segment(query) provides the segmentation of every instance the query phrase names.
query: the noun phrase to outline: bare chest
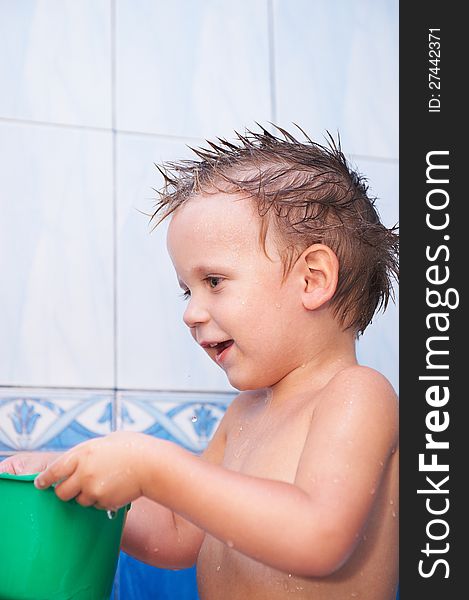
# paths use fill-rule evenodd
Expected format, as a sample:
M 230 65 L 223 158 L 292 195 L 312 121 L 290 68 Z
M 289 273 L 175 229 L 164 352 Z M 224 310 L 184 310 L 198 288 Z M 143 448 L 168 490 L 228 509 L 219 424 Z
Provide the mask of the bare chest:
M 287 414 L 284 419 L 273 418 L 266 412 L 254 408 L 234 421 L 228 433 L 223 463 L 226 468 L 248 475 L 288 482 L 293 482 L 309 428 L 311 416 L 307 411 L 293 411 Z M 211 536 L 207 535 L 200 551 L 197 570 L 199 590 L 202 598 L 206 599 L 228 597 L 232 600 L 252 598 L 275 600 L 277 598 L 284 598 L 286 593 L 294 591 L 299 599 L 311 584 L 288 573 L 282 573 L 258 562 L 228 547 Z
M 201 549 L 197 566 L 198 589 L 202 600 L 218 600 L 223 597 L 232 600 L 284 600 L 286 594 L 295 593 L 297 600 L 304 598 L 312 599 L 311 590 L 316 584 L 288 573 L 283 573 L 260 563 L 226 547 L 217 540 L 207 535 Z
M 280 419 L 272 417 L 266 412 L 254 410 L 242 415 L 233 423 L 227 437 L 223 465 L 227 468 L 245 474 L 260 477 L 264 477 L 289 482 L 293 482 L 309 428 L 311 416 L 307 411 L 292 411 L 285 414 L 284 418 Z

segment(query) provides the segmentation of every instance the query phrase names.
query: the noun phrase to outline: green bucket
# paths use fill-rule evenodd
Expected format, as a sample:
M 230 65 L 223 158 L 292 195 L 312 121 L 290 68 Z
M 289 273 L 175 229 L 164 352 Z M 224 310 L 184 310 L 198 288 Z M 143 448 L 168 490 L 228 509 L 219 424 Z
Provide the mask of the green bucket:
M 74 500 L 63 502 L 55 494 L 53 488 L 38 491 L 33 482 L 37 474 L 15 475 L 0 473 L 0 600 L 109 600 L 118 559 L 122 533 L 129 505 L 112 514 L 92 507 L 84 508 Z

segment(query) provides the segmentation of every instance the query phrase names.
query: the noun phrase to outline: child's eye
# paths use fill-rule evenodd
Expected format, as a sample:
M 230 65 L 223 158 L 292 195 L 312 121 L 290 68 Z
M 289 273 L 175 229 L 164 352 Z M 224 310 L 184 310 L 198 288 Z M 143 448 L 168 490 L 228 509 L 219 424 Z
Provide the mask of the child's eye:
M 220 277 L 207 277 L 206 280 L 211 288 L 213 289 L 217 287 L 221 281 L 223 279 Z

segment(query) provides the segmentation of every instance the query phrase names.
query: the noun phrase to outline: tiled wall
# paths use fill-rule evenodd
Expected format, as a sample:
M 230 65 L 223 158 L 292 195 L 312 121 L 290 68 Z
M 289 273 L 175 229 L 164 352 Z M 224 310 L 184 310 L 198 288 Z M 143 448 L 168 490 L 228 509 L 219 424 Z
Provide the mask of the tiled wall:
M 88 390 L 67 388 L 38 388 L 2 387 L 0 391 L 0 453 L 4 455 L 20 450 L 42 450 L 57 451 L 70 447 L 87 439 L 122 429 L 142 432 L 175 442 L 193 452 L 199 453 L 204 449 L 216 426 L 233 397 L 231 393 L 214 393 L 141 391 Z
M 90 437 L 124 427 L 171 439 L 196 452 L 203 448 L 234 394 L 223 374 L 192 341 L 181 320 L 183 304 L 165 247 L 165 225 L 151 233 L 147 216 L 161 180 L 153 163 L 191 155 L 187 145 L 197 146 L 213 136 L 232 137 L 234 131 L 271 121 L 293 130 L 293 121 L 321 142 L 326 130 L 340 133 L 345 152 L 368 178 L 383 219 L 389 227 L 398 220 L 398 61 L 397 0 L 171 0 L 25 0 L 0 2 L 0 456 L 22 449 L 63 449 Z M 154 598 L 195 599 L 194 571 L 174 573 L 152 569 L 123 555 L 114 595 L 127 600 Z M 381 370 L 397 388 L 397 308 L 391 305 L 386 315 L 377 317 L 358 345 L 360 361 Z

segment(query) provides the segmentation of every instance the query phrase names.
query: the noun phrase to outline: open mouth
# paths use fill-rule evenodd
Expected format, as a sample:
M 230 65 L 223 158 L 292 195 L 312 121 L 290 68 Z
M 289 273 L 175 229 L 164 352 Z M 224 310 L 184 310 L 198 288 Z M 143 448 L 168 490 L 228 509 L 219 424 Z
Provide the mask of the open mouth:
M 217 356 L 221 354 L 225 349 L 229 347 L 233 344 L 233 340 L 232 339 L 217 343 L 213 345 L 210 345 L 211 348 L 215 348 L 217 353 Z
M 229 339 L 224 341 L 216 343 L 205 343 L 201 344 L 207 349 L 210 348 L 211 350 L 215 350 L 216 353 L 214 358 L 219 363 L 225 356 L 230 347 L 233 345 L 234 341 L 233 339 Z M 212 356 L 213 359 L 213 353 Z

